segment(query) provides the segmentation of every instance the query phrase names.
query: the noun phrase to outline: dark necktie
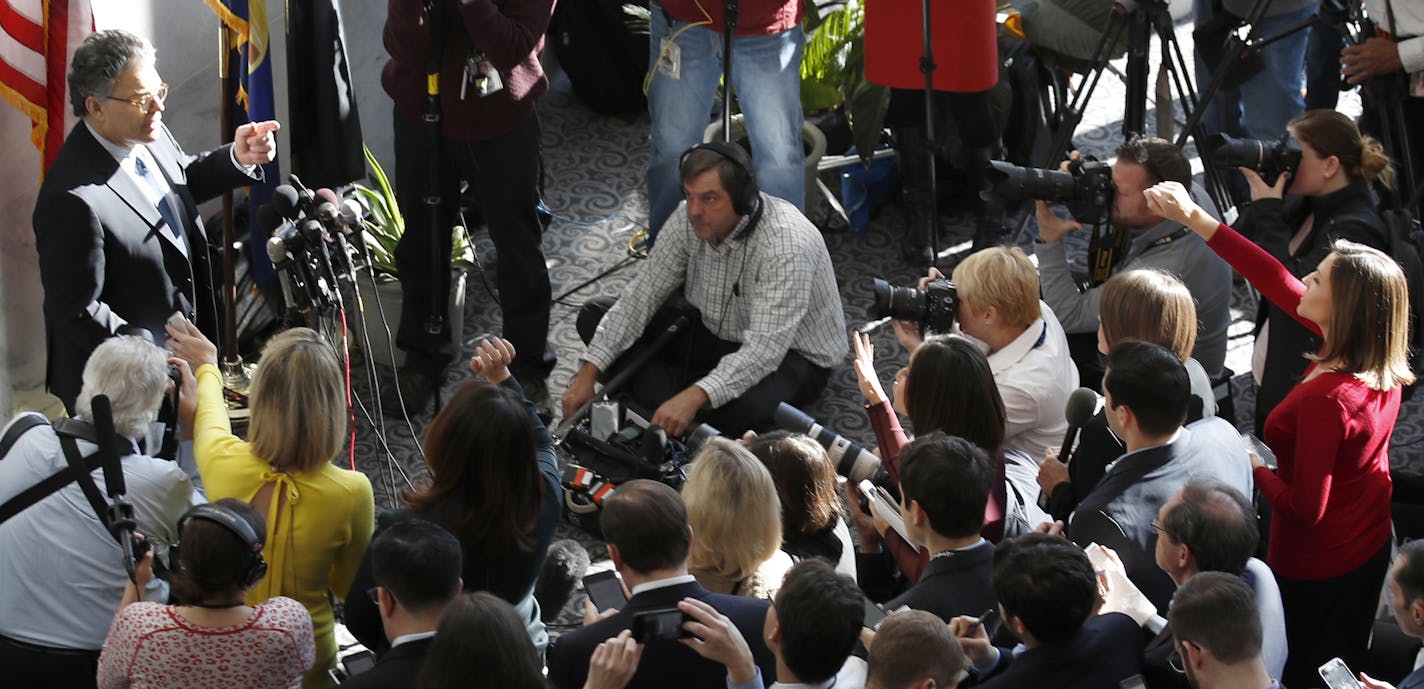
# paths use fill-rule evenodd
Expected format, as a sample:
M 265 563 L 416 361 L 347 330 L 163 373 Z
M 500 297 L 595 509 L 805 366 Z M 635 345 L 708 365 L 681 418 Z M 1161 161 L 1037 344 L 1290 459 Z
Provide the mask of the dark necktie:
M 163 221 L 167 232 L 175 241 L 185 257 L 188 253 L 187 243 L 180 225 L 168 199 L 167 190 L 160 184 L 156 174 L 151 174 L 149 169 L 143 158 L 135 156 L 135 170 L 138 175 L 159 197 L 156 207 Z

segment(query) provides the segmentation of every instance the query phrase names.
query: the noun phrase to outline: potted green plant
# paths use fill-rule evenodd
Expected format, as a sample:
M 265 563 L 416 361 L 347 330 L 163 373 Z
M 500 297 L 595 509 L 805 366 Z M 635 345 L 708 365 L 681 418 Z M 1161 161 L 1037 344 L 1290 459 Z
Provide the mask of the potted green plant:
M 369 149 L 363 147 L 369 171 L 368 180 L 371 186 L 353 182 L 352 189 L 370 209 L 369 217 L 362 221 L 362 235 L 374 281 L 369 276 L 358 280 L 358 294 L 364 305 L 377 305 L 376 314 L 368 314 L 352 323 L 358 342 L 364 342 L 365 318 L 370 315 L 387 318 L 387 325 L 393 329 L 401 312 L 403 292 L 395 259 L 395 248 L 405 230 L 405 221 L 387 174 Z M 451 274 L 448 320 L 450 327 L 452 344 L 458 352 L 462 348 L 465 289 L 469 269 L 475 265 L 474 249 L 465 230 L 458 227 L 452 230 Z M 371 355 L 375 361 L 401 367 L 406 356 L 389 339 L 385 328 L 372 329 L 369 333 Z

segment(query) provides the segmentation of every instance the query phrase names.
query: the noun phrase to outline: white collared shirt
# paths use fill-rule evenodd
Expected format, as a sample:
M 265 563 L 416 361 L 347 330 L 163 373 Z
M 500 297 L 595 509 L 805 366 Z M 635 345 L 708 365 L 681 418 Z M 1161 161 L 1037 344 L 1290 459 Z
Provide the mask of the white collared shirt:
M 1058 449 L 1068 429 L 1064 413 L 1068 398 L 1079 385 L 1078 371 L 1070 356 L 1065 334 L 1052 309 L 1040 300 L 1041 316 L 1013 341 L 987 357 L 1005 408 L 1006 424 L 1003 449 L 1020 451 L 1039 463 L 1050 448 Z
M 690 574 L 678 576 L 650 581 L 634 586 L 630 591 L 630 597 L 635 596 L 643 592 L 695 582 L 696 580 L 694 576 Z
M 391 640 L 390 647 L 394 648 L 404 644 L 432 638 L 436 635 L 435 629 L 430 631 L 407 634 L 399 636 Z

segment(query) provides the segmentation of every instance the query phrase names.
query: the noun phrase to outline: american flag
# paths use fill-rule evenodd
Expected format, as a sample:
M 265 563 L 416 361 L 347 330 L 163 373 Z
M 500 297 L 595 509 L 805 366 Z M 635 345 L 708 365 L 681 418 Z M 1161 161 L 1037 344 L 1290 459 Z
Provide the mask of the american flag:
M 0 0 L 0 96 L 32 120 L 32 140 L 41 154 L 42 174 L 53 161 L 61 147 L 66 133 L 76 120 L 67 101 L 66 72 L 74 50 L 86 36 L 94 32 L 94 22 L 89 0 Z

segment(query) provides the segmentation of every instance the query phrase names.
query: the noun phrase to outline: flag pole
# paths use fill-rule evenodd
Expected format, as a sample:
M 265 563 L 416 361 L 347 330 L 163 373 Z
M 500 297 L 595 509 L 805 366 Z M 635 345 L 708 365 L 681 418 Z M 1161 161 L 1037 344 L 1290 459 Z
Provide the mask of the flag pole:
M 246 390 L 248 382 L 237 347 L 236 312 L 236 290 L 235 269 L 233 257 L 234 193 L 229 190 L 223 193 L 221 222 L 223 278 L 222 287 L 223 322 L 222 333 L 222 371 L 225 385 L 231 389 Z M 227 23 L 219 20 L 219 41 L 220 47 L 218 64 L 220 92 L 220 141 L 224 144 L 232 143 L 233 138 L 232 66 L 231 54 L 232 44 L 232 32 Z

